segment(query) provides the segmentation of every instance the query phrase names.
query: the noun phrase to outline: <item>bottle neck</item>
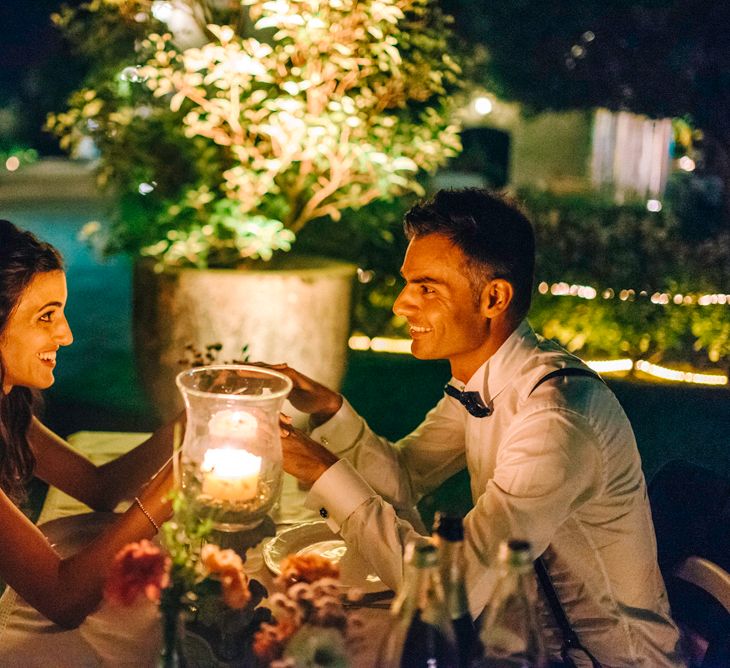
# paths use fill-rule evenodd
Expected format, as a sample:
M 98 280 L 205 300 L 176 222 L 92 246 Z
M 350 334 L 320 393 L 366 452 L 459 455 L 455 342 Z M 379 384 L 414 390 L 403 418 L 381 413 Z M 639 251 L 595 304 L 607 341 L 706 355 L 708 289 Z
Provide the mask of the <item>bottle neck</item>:
M 437 541 L 440 557 L 440 565 L 441 577 L 446 596 L 448 609 L 453 620 L 469 614 L 469 608 L 465 582 L 465 572 L 464 545 L 463 541 L 450 541 L 437 536 Z
M 425 617 L 431 617 L 445 607 L 445 597 L 438 566 L 415 566 L 411 565 L 405 573 L 402 587 L 391 607 L 392 614 L 402 618 L 409 618 L 419 610 L 425 621 L 430 621 Z

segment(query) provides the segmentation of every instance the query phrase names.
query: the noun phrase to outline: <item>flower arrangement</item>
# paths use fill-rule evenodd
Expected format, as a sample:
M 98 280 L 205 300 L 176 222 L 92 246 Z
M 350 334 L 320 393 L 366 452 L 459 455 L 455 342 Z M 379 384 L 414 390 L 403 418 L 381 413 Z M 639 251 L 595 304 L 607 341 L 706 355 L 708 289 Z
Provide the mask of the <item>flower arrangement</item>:
M 264 585 L 246 576 L 242 557 L 231 549 L 221 550 L 218 546 L 205 542 L 211 531 L 211 522 L 193 517 L 187 510 L 182 495 L 174 495 L 175 518 L 162 526 L 163 549 L 148 541 L 129 544 L 117 554 L 103 593 L 108 601 L 122 605 L 131 605 L 142 596 L 158 604 L 161 613 L 163 637 L 162 665 L 174 666 L 181 654 L 201 652 L 183 638 L 198 637 L 208 654 L 212 652 L 216 660 L 235 661 L 251 665 L 255 659 L 252 650 L 254 633 L 262 623 L 271 620 L 271 610 L 259 604 L 268 595 Z M 181 633 L 183 624 L 188 632 Z
M 181 656 L 195 665 L 208 665 L 213 661 L 224 661 L 231 665 L 288 668 L 315 666 L 345 667 L 350 664 L 348 658 L 361 641 L 359 617 L 348 610 L 338 583 L 339 567 L 319 555 L 290 555 L 282 561 L 280 574 L 274 582 L 278 590 L 270 595 L 262 584 L 244 573 L 244 561 L 238 553 L 209 543 L 211 523 L 190 513 L 182 495 L 173 494 L 174 518 L 162 525 L 162 547 L 145 540 L 127 545 L 117 554 L 104 590 L 106 601 L 130 607 L 143 597 L 158 605 L 161 614 L 163 643 L 161 666 L 177 666 Z M 362 593 L 352 588 L 347 595 L 348 602 L 358 600 Z
M 297 235 L 312 219 L 339 219 L 343 211 L 411 192 L 422 192 L 418 175 L 433 171 L 460 150 L 457 124 L 450 120 L 462 82 L 448 23 L 432 0 L 87 0 L 75 8 L 65 7 L 54 20 L 91 64 L 85 87 L 71 95 L 67 111 L 49 115 L 47 126 L 71 153 L 91 138 L 100 153 L 99 182 L 116 186 L 124 206 L 107 238 L 107 248 L 151 256 L 163 264 L 204 267 L 233 267 L 289 249 Z

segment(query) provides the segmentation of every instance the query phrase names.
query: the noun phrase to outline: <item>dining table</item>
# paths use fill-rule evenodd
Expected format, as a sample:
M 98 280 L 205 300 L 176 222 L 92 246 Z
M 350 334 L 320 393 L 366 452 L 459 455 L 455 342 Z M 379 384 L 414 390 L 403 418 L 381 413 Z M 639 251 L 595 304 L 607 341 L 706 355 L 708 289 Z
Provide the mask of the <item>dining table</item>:
M 138 668 L 157 665 L 161 647 L 161 623 L 157 605 L 142 597 L 128 607 L 104 601 L 76 629 L 65 629 L 51 622 L 28 604 L 11 587 L 7 587 L 0 598 L 0 665 L 4 668 L 88 668 L 128 666 Z M 233 533 L 226 536 L 230 545 L 245 557 L 245 570 L 248 576 L 261 582 L 270 593 L 276 590 L 277 559 L 287 552 L 306 553 L 309 544 L 324 546 L 320 553 L 340 559 L 343 600 L 347 600 L 348 613 L 358 616 L 359 638 L 350 649 L 351 666 L 366 668 L 375 665 L 379 643 L 372 641 L 383 637 L 390 625 L 389 605 L 393 594 L 369 570 L 367 563 L 358 555 L 349 552 L 337 535 L 332 533 L 315 513 L 302 505 L 306 494 L 294 477 L 284 474 L 280 499 L 260 530 L 262 540 L 241 542 Z M 114 520 L 117 512 L 123 512 L 129 502 L 121 503 L 114 513 L 94 512 L 82 503 L 53 487 L 49 488 L 36 524 L 63 558 L 82 548 Z M 125 453 L 146 439 L 147 433 L 81 431 L 68 437 L 70 445 L 94 463 L 100 465 Z M 198 658 L 190 668 L 226 668 L 227 664 L 216 660 L 211 653 L 210 659 Z M 355 588 L 365 593 L 361 599 L 353 601 L 346 591 Z M 192 635 L 189 639 L 198 657 L 206 656 L 195 644 L 200 639 Z

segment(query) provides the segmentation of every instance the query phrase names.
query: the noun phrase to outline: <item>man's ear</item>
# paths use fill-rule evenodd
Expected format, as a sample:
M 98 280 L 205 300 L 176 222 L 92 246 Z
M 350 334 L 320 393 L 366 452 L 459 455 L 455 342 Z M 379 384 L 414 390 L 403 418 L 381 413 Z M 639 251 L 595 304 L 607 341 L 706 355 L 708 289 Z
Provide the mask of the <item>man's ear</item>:
M 514 288 L 510 282 L 501 278 L 495 278 L 487 283 L 482 291 L 480 301 L 480 314 L 488 319 L 492 319 L 505 313 L 511 304 L 514 294 Z

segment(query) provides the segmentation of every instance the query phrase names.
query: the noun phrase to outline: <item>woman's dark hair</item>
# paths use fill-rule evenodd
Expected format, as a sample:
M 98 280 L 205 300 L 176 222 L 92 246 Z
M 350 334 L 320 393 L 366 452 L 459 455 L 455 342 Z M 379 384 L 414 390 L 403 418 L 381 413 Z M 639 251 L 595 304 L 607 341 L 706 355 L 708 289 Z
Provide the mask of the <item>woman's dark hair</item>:
M 470 283 L 476 303 L 487 281 L 496 278 L 502 278 L 510 282 L 514 291 L 511 309 L 514 319 L 519 320 L 526 316 L 530 306 L 534 279 L 535 253 L 534 233 L 531 223 L 515 204 L 496 194 L 481 189 L 470 188 L 459 190 L 440 190 L 431 200 L 415 205 L 405 214 L 404 229 L 408 239 L 435 233 L 442 234 L 464 253 L 466 260 L 465 272 Z
M 0 219 L 0 341 L 4 335 L 8 323 L 24 291 L 37 274 L 63 269 L 63 259 L 54 247 L 37 239 L 32 233 L 20 230 L 8 221 Z M 34 394 L 29 388 L 16 386 L 6 395 L 2 389 L 6 361 L 0 356 L 0 488 L 17 503 L 25 497 L 25 484 L 32 474 L 36 462 L 27 439 L 27 432 L 32 418 L 34 405 Z

